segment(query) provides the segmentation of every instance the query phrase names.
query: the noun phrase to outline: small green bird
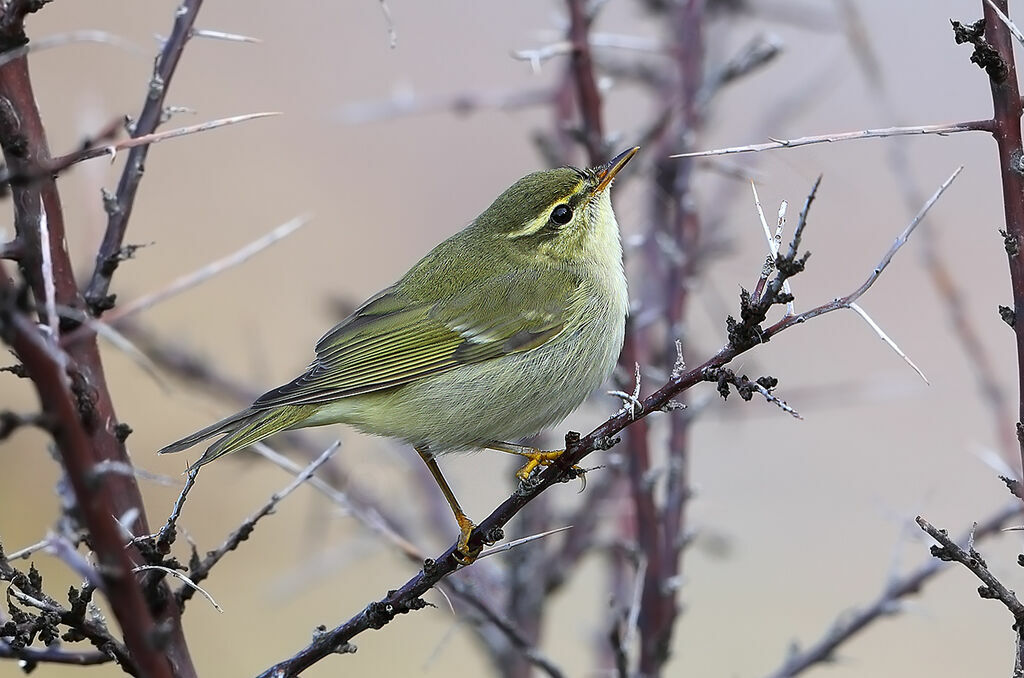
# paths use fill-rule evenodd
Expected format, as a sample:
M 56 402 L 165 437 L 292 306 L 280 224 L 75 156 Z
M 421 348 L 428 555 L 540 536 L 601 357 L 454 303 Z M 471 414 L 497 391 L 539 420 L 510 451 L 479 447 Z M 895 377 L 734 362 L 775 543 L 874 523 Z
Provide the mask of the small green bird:
M 319 340 L 314 361 L 302 376 L 261 396 L 248 408 L 160 449 L 160 454 L 180 451 L 220 434 L 192 469 L 284 430 L 345 422 L 366 433 L 396 438 L 413 446 L 427 465 L 451 507 L 460 528 L 459 560 L 471 563 L 480 551 L 470 552 L 468 542 L 475 525 L 463 511 L 436 463 L 436 456 L 455 451 L 488 448 L 528 457 L 518 476 L 525 479 L 536 467 L 550 464 L 562 451 L 545 452 L 510 443 L 559 423 L 610 376 L 622 346 L 628 302 L 619 232 L 608 190 L 615 176 L 640 148 L 634 146 L 603 165 L 588 170 L 569 167 L 531 173 L 513 184 L 467 227 L 438 245 L 393 285 L 376 294 Z

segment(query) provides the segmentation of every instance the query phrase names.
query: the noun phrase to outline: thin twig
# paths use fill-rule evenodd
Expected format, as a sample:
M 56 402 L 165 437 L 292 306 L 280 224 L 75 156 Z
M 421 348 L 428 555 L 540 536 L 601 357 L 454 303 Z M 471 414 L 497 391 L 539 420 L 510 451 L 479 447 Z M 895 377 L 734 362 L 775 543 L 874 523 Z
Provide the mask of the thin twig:
M 504 552 L 525 544 L 545 538 L 551 535 L 566 531 L 572 529 L 572 525 L 569 525 L 530 535 L 507 542 L 497 546 L 485 549 L 479 554 L 478 559 Z
M 719 68 L 707 76 L 698 98 L 698 107 L 705 108 L 714 96 L 725 86 L 755 72 L 772 61 L 783 52 L 783 43 L 780 37 L 773 35 L 758 34 L 752 38 L 734 55 Z
M 154 570 L 163 572 L 180 580 L 187 586 L 201 593 L 214 607 L 218 611 L 223 613 L 223 610 L 211 595 L 206 590 L 199 586 L 188 577 L 179 571 L 164 566 L 154 565 L 143 565 L 133 568 L 132 572 L 137 572 L 149 570 Z
M 89 149 L 56 158 L 53 162 L 57 167 L 51 169 L 60 169 L 60 165 L 64 163 L 72 164 L 105 155 L 113 156 L 119 151 L 144 147 L 172 139 L 213 130 L 254 120 L 282 115 L 279 111 L 265 111 L 221 118 L 163 131 L 136 136 L 108 145 Z
M 162 289 L 151 294 L 138 298 L 108 314 L 107 322 L 115 322 L 119 319 L 128 317 L 201 284 L 209 279 L 241 264 L 270 246 L 289 236 L 310 222 L 311 217 L 307 215 L 294 218 L 278 226 L 265 235 L 249 243 L 230 254 L 214 261 L 191 273 L 181 276 Z
M 379 0 L 380 9 L 384 17 L 389 39 L 389 45 L 391 49 L 395 49 L 397 46 L 397 35 L 392 14 L 386 0 Z
M 767 223 L 754 182 L 750 181 L 754 197 L 756 210 L 767 240 L 769 250 L 769 254 L 756 287 L 753 293 L 755 299 L 760 296 L 763 286 L 774 268 L 774 263 L 778 255 L 781 242 L 781 235 L 784 227 L 787 202 L 783 200 L 779 210 L 776 231 L 774 236 Z M 787 306 L 787 313 L 791 315 L 795 312 L 793 301 L 788 301 Z M 783 291 L 787 294 L 792 294 L 788 280 L 783 287 Z
M 193 585 L 197 585 L 209 576 L 211 569 L 228 553 L 234 550 L 250 536 L 258 521 L 273 511 L 277 504 L 312 477 L 315 473 L 340 447 L 340 442 L 336 442 L 331 445 L 316 459 L 307 466 L 283 489 L 273 494 L 263 506 L 242 522 L 240 526 L 233 531 L 218 548 L 207 553 L 206 557 L 189 569 L 189 577 Z M 176 592 L 176 598 L 181 606 L 193 596 L 194 588 L 186 586 Z
M 970 544 L 966 549 L 961 547 L 949 537 L 946 531 L 936 528 L 919 515 L 915 520 L 921 528 L 942 546 L 931 548 L 932 555 L 940 561 L 954 561 L 963 565 L 975 575 L 984 585 L 979 591 L 980 597 L 998 599 L 1013 616 L 1017 624 L 1024 622 L 1024 604 L 1018 599 L 1013 591 L 1009 589 L 990 571 L 981 555 Z M 978 532 L 975 526 L 969 540 Z
M 46 548 L 49 544 L 49 538 L 44 538 L 44 539 L 31 545 L 12 552 L 6 555 L 7 560 L 27 559 L 33 554 Z
M 387 98 L 382 100 L 356 101 L 347 104 L 341 108 L 339 116 L 343 123 L 355 125 L 394 119 L 402 116 L 427 114 L 437 112 L 449 112 L 463 117 L 482 110 L 514 111 L 549 103 L 557 93 L 552 87 L 523 88 L 504 90 L 473 90 L 447 95 L 419 95 L 407 88 L 395 91 Z
M 445 581 L 445 586 L 451 589 L 453 593 L 475 610 L 488 622 L 501 632 L 514 648 L 520 652 L 532 664 L 552 678 L 562 678 L 565 674 L 553 661 L 534 646 L 530 642 L 516 625 L 494 610 L 487 600 L 477 594 L 462 580 L 451 578 Z
M 753 152 L 758 152 L 783 148 L 793 148 L 815 144 L 837 142 L 860 139 L 932 134 L 943 135 L 973 131 L 992 131 L 992 120 L 974 120 L 959 123 L 894 127 L 802 137 L 786 140 L 776 139 L 763 143 L 701 151 L 689 152 L 672 155 L 673 158 L 704 157 Z
M 628 660 L 628 653 L 632 651 L 638 633 L 639 619 L 642 608 L 642 596 L 647 575 L 648 561 L 645 555 L 641 553 L 637 556 L 636 570 L 634 574 L 634 585 L 630 605 L 626 616 L 625 627 L 622 640 L 623 651 L 626 655 Z
M 998 17 L 1000 21 L 1004 23 L 1015 39 L 1024 44 L 1024 36 L 1015 24 L 992 0 L 986 0 L 986 2 L 993 11 Z
M 126 139 L 113 143 L 102 145 L 90 145 L 80 150 L 43 162 L 27 171 L 18 173 L 7 170 L 0 173 L 0 187 L 24 185 L 58 174 L 81 162 L 100 157 L 109 156 L 113 159 L 119 151 L 150 145 L 176 138 L 213 130 L 257 119 L 276 116 L 282 114 L 278 112 L 259 112 L 212 120 L 201 123 Z M 102 139 L 107 137 L 106 131 L 96 138 Z
M 185 484 L 178 496 L 164 525 L 156 535 L 149 535 L 156 537 L 156 549 L 162 553 L 167 553 L 176 538 L 176 524 L 188 495 L 195 483 L 199 470 L 198 468 L 193 468 L 187 471 Z
M 33 39 L 31 43 L 15 49 L 7 51 L 0 55 L 0 67 L 28 54 L 73 44 L 92 43 L 112 46 L 136 54 L 143 54 L 144 52 L 141 46 L 122 37 L 102 30 L 79 30 L 55 34 Z
M 872 272 L 854 292 L 799 314 L 785 317 L 764 331 L 763 336 L 767 339 L 782 330 L 795 324 L 805 322 L 811 318 L 843 308 L 852 309 L 858 299 L 871 288 L 899 250 L 903 246 L 931 208 L 962 171 L 963 166 L 959 166 L 951 175 L 934 193 L 884 254 Z M 881 338 L 900 355 L 924 378 L 923 374 L 887 336 L 875 322 L 869 320 L 862 309 L 857 313 L 867 321 Z M 798 227 L 798 233 L 805 221 L 803 212 Z
M 756 381 L 750 383 L 768 402 L 774 404 L 780 409 L 797 419 L 803 420 L 803 417 L 792 407 L 772 393 L 769 389 Z
M 873 284 L 888 265 L 897 252 L 905 243 L 932 207 L 963 170 L 962 164 L 940 186 L 925 203 L 901 234 L 897 238 L 883 256 L 871 275 L 854 294 L 850 296 L 850 301 L 855 301 Z
M 900 602 L 903 598 L 920 592 L 924 585 L 946 568 L 946 563 L 937 559 L 929 559 L 921 565 L 903 576 L 893 576 L 876 598 L 863 607 L 843 613 L 834 621 L 818 640 L 805 647 L 791 651 L 781 666 L 765 678 L 792 678 L 819 664 L 830 662 L 835 656 L 837 650 L 866 628 L 885 617 L 895 615 L 902 611 Z M 1018 501 L 1013 501 L 973 528 L 976 541 L 998 534 L 1004 524 L 1024 511 L 1024 506 Z M 970 532 L 966 532 L 956 540 L 962 544 L 968 540 Z
M 917 373 L 926 384 L 930 384 L 930 382 L 923 372 L 871 317 L 867 313 L 861 306 L 854 302 L 848 302 L 847 307 L 861 317 L 883 341 Z
M 191 37 L 195 37 L 233 42 L 252 43 L 256 44 L 263 43 L 261 39 L 249 36 L 233 33 L 207 29 L 194 29 L 191 33 Z
M 113 273 L 119 261 L 117 256 L 121 249 L 148 153 L 149 145 L 143 145 L 131 149 L 113 200 L 108 203 L 108 222 L 96 259 L 96 264 L 84 296 L 91 308 L 99 314 L 102 309 L 109 307 L 107 296 Z M 173 27 L 155 63 L 142 108 L 132 130 L 132 136 L 144 136 L 152 133 L 162 121 L 163 111 L 169 87 L 191 33 L 203 0 L 183 0 L 176 12 Z
M 87 328 L 119 350 L 135 362 L 163 391 L 167 392 L 169 388 L 167 384 L 163 379 L 155 363 L 133 342 L 111 325 L 101 320 L 95 319 L 85 311 L 61 305 L 56 309 L 62 318 L 66 318 L 76 321 Z M 69 341 L 67 337 L 72 336 L 74 332 L 68 334 L 62 341 Z
M 152 293 L 136 299 L 107 314 L 103 320 L 95 320 L 95 324 L 113 325 L 174 296 L 195 287 L 211 278 L 243 263 L 255 255 L 293 233 L 308 223 L 312 217 L 300 216 L 280 225 L 265 235 L 249 243 L 232 253 L 214 261 L 191 273 L 181 276 L 163 288 Z M 70 343 L 76 341 L 90 331 L 95 331 L 91 323 L 77 330 L 65 338 L 65 342 Z
M 363 526 L 394 545 L 410 560 L 421 562 L 425 557 L 423 551 L 399 533 L 380 513 L 378 508 L 353 500 L 349 493 L 335 488 L 323 480 L 314 476 L 309 479 L 308 483 L 330 501 L 341 508 L 345 514 L 356 518 Z M 261 441 L 252 446 L 253 451 L 279 467 L 294 475 L 302 472 L 302 468 L 286 457 L 278 453 Z

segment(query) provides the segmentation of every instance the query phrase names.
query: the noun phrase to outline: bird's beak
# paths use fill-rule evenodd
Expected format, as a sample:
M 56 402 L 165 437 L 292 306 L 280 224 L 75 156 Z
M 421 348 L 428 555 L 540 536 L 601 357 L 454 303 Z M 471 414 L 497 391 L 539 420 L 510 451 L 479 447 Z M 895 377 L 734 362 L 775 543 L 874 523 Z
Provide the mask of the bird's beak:
M 594 191 L 595 194 L 603 191 L 609 186 L 615 176 L 639 150 L 639 145 L 621 153 L 607 163 L 596 168 L 595 169 L 599 182 Z

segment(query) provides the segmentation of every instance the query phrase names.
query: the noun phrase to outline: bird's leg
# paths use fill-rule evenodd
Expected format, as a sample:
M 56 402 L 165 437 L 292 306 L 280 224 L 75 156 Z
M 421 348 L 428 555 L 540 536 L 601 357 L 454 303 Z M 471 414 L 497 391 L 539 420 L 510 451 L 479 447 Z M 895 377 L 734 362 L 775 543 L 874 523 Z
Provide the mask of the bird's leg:
M 468 565 L 475 561 L 481 551 L 480 546 L 474 551 L 470 551 L 468 542 L 473 530 L 476 526 L 465 513 L 443 475 L 435 459 L 429 452 L 416 448 L 416 450 L 424 461 L 451 508 L 460 529 L 460 534 L 455 555 L 456 559 L 460 564 Z
M 529 478 L 531 474 L 536 468 L 548 466 L 561 456 L 566 450 L 542 451 L 532 447 L 497 441 L 492 441 L 487 444 L 488 449 L 514 454 L 526 457 L 528 460 L 516 473 L 517 478 L 524 481 Z M 572 468 L 582 475 L 585 470 L 580 467 L 576 466 Z

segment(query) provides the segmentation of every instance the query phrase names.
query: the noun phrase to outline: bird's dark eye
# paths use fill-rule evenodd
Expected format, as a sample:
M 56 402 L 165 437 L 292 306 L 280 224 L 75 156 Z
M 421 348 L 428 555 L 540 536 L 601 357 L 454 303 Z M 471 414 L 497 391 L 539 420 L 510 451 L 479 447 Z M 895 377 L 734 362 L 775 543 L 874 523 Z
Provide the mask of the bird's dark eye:
M 567 204 L 560 204 L 554 208 L 551 214 L 551 218 L 557 225 L 565 225 L 571 221 L 573 214 L 572 210 Z

